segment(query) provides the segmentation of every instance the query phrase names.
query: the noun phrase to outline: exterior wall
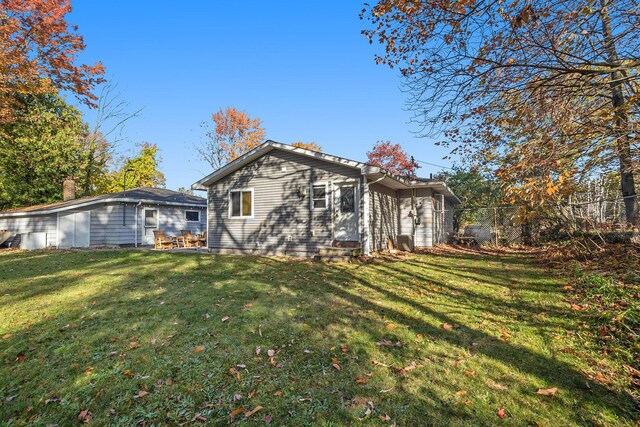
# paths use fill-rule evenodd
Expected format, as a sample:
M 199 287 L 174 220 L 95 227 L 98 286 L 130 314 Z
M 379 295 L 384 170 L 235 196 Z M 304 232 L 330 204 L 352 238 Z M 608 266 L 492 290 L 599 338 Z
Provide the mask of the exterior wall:
M 136 204 L 117 204 L 111 203 L 90 206 L 84 208 L 64 211 L 65 213 L 82 212 L 90 212 L 90 246 L 131 245 L 135 244 L 136 218 Z M 194 234 L 203 233 L 206 227 L 206 210 L 204 206 L 200 208 L 177 206 L 155 205 L 148 205 L 148 207 L 158 209 L 159 219 L 158 229 L 166 231 L 169 236 L 181 235 L 181 230 L 188 229 Z M 9 230 L 19 234 L 30 232 L 47 232 L 47 245 L 55 247 L 58 245 L 57 232 L 58 221 L 57 214 L 53 214 L 27 217 L 7 218 L 0 218 L 0 230 Z M 144 205 L 138 208 L 138 221 L 137 225 L 138 235 L 137 244 L 142 245 L 142 239 L 144 232 Z M 186 210 L 197 210 L 201 212 L 199 222 L 187 222 L 185 215 Z
M 453 211 L 454 205 L 449 201 L 446 198 L 444 206 L 445 208 L 444 229 L 446 234 L 445 238 L 444 243 L 448 242 L 450 236 L 454 235 L 454 226 Z
M 300 255 L 305 256 L 315 254 L 319 246 L 330 246 L 333 239 L 333 201 L 332 182 L 354 181 L 359 188 L 363 187 L 359 170 L 306 157 L 295 153 L 278 150 L 274 150 L 217 182 L 208 189 L 208 246 L 212 251 L 221 252 Z M 253 218 L 229 218 L 229 191 L 233 189 L 253 189 Z M 311 210 L 311 187 L 312 183 L 327 183 L 328 199 L 327 209 Z M 360 190 L 360 233 L 362 238 L 363 197 Z M 303 199 L 298 196 L 299 188 L 307 192 Z
M 19 217 L 0 218 L 0 230 L 8 230 L 13 232 L 13 236 L 8 240 L 13 240 L 16 234 L 22 234 L 30 232 L 47 232 L 47 246 L 57 246 L 57 214 L 44 215 L 35 216 Z
M 398 221 L 399 217 L 398 212 L 399 207 L 397 193 L 395 190 L 389 188 L 379 184 L 371 184 L 369 187 L 369 229 L 370 251 L 379 251 L 387 248 L 387 239 L 391 238 L 395 244 L 399 229 Z

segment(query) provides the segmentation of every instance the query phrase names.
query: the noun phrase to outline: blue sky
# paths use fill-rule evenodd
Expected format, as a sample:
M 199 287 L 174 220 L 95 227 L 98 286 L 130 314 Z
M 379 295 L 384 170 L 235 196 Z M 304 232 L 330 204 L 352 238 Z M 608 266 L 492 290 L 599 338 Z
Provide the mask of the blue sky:
M 434 146 L 433 140 L 415 137 L 416 125 L 409 124 L 411 113 L 404 110 L 405 95 L 401 92 L 398 72 L 374 63 L 374 52 L 381 47 L 371 46 L 359 32 L 366 24 L 358 15 L 364 4 L 358 1 L 209 1 L 191 2 L 189 7 L 176 2 L 72 0 L 73 11 L 68 21 L 79 26 L 87 47 L 80 60 L 90 63 L 100 59 L 107 70 L 107 77 L 116 83 L 123 99 L 129 103 L 131 110 L 145 108 L 140 116 L 129 122 L 124 130 L 126 141 L 119 147 L 124 153 L 136 143 L 146 141 L 157 144 L 163 159 L 161 167 L 166 176 L 168 188 L 186 187 L 211 171 L 209 166 L 196 158 L 192 145 L 203 138 L 201 123 L 221 107 L 236 107 L 263 121 L 267 138 L 286 143 L 297 141 L 316 142 L 328 153 L 363 161 L 367 152 L 378 139 L 400 143 L 416 159 L 447 166 L 452 162 L 441 159 L 448 154 L 446 149 Z M 439 169 L 424 165 L 419 174 L 424 176 Z

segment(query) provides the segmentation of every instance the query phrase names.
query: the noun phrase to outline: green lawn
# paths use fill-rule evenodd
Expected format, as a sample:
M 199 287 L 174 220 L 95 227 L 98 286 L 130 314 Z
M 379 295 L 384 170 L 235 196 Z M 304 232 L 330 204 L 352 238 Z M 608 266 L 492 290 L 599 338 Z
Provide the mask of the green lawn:
M 158 425 L 192 423 L 255 425 L 379 425 L 384 426 L 453 425 L 635 425 L 639 414 L 613 378 L 604 380 L 597 372 L 612 362 L 583 340 L 584 312 L 570 310 L 561 278 L 526 258 L 513 255 L 499 257 L 472 255 L 421 255 L 360 264 L 324 264 L 268 258 L 143 251 L 70 252 L 5 252 L 0 253 L 0 421 L 5 425 L 71 425 L 83 419 L 94 425 Z M 537 389 L 558 388 L 554 397 L 536 394 Z

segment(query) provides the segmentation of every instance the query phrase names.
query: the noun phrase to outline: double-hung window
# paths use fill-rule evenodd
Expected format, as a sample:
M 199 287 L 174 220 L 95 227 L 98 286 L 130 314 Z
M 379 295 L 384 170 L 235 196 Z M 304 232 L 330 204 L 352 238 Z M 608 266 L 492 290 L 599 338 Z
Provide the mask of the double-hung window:
M 312 209 L 327 209 L 327 191 L 326 184 L 316 184 L 312 185 L 312 190 L 311 199 Z
M 253 189 L 248 189 L 246 190 L 231 190 L 229 193 L 229 197 L 230 209 L 229 213 L 230 217 L 234 218 L 253 217 Z

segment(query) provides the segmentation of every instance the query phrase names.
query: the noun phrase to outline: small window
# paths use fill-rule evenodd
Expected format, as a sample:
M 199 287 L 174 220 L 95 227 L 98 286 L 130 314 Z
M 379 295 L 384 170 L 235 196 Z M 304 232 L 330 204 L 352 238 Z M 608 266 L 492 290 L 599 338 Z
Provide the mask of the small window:
M 200 222 L 200 212 L 198 211 L 186 211 L 185 213 L 185 217 L 187 222 Z
M 312 209 L 327 209 L 327 193 L 325 183 L 320 185 L 312 185 Z
M 157 212 L 157 210 L 153 209 L 149 209 L 145 210 L 145 227 L 151 228 L 152 227 L 157 227 L 158 223 Z
M 230 217 L 253 217 L 253 190 L 235 190 L 230 192 Z

